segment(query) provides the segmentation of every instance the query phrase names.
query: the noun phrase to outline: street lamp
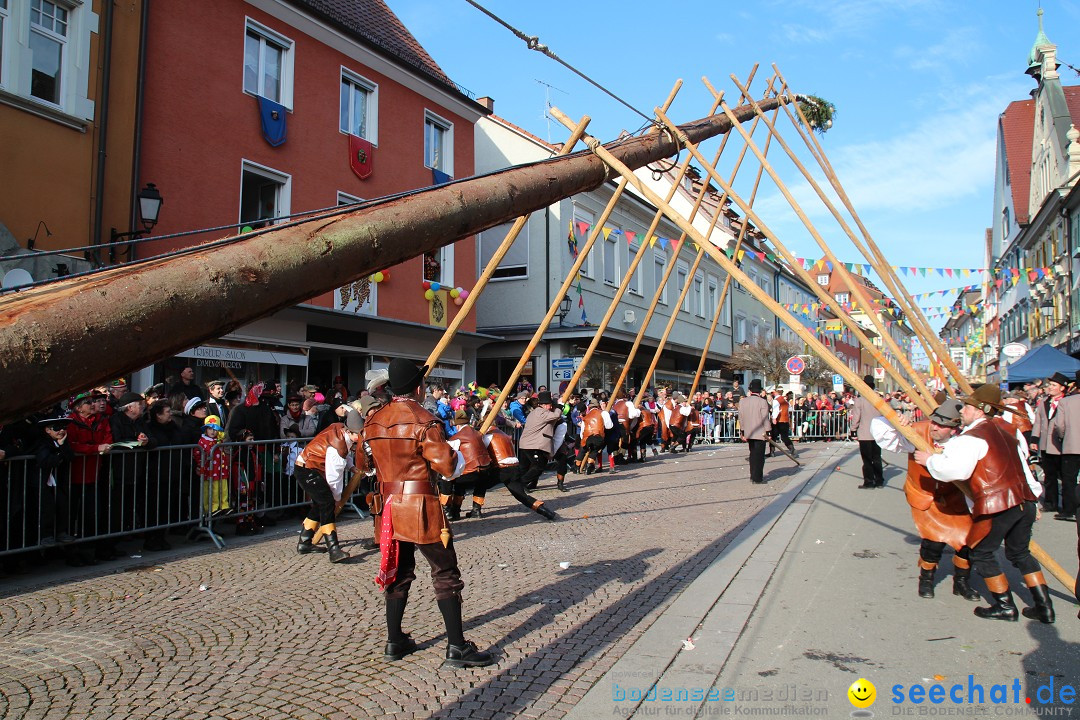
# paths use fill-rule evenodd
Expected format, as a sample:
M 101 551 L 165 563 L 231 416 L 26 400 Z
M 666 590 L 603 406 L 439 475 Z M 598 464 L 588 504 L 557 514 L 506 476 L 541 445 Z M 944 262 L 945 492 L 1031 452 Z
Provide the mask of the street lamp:
M 1040 314 L 1045 319 L 1049 319 L 1053 317 L 1054 311 L 1054 305 L 1051 299 L 1047 298 L 1040 306 Z
M 560 327 L 563 326 L 563 322 L 565 318 L 571 311 L 572 302 L 568 294 L 565 294 L 559 305 L 559 308 L 557 312 L 559 319 L 559 323 Z
M 115 228 L 111 228 L 111 243 L 115 243 L 122 238 L 138 238 L 149 233 L 158 221 L 160 210 L 164 200 L 153 182 L 148 184 L 138 192 L 136 197 L 138 204 L 140 221 L 144 228 L 126 232 L 118 232 Z M 110 261 L 115 261 L 116 248 L 114 244 L 110 249 Z

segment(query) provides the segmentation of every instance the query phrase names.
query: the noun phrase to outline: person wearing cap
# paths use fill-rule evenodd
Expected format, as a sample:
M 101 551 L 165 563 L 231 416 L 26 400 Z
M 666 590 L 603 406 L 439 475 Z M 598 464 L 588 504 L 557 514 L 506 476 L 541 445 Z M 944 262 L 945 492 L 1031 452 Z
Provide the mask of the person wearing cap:
M 945 444 L 940 455 L 917 451 L 914 455 L 915 461 L 925 466 L 932 477 L 939 481 L 957 483 L 969 498 L 972 515 L 976 523 L 989 519 L 990 528 L 985 537 L 971 544 L 971 562 L 977 573 L 984 578 L 994 600 L 990 607 L 976 607 L 974 612 L 977 617 L 1015 621 L 1019 615 L 1009 588 L 1009 582 L 995 558 L 995 551 L 1004 543 L 1006 557 L 1021 573 L 1034 601 L 1034 608 L 1024 608 L 1023 616 L 1046 623 L 1054 622 L 1054 612 L 1041 567 L 1030 551 L 1031 531 L 1037 516 L 1036 501 L 1041 489 L 1028 470 L 1022 437 L 1013 426 L 996 416 L 1005 411 L 998 385 L 986 384 L 977 387 L 964 399 L 960 414 L 964 428 L 960 434 Z
M 1076 516 L 1075 483 L 1070 494 L 1061 483 L 1062 469 L 1062 436 L 1055 437 L 1054 429 L 1057 423 L 1059 406 L 1064 399 L 1069 379 L 1059 371 L 1045 382 L 1046 396 L 1039 400 L 1035 408 L 1035 418 L 1031 435 L 1030 450 L 1039 453 L 1039 463 L 1043 470 L 1043 483 L 1046 491 L 1042 501 L 1043 510 Z
M 882 416 L 878 415 L 871 421 L 871 433 L 881 449 L 908 454 L 908 469 L 904 489 L 915 526 L 921 538 L 918 565 L 920 569 L 917 592 L 920 598 L 933 598 L 935 575 L 946 545 L 953 547 L 953 594 L 977 602 L 981 597 L 970 585 L 970 543 L 978 542 L 990 529 L 989 522 L 984 520 L 974 525 L 963 494 L 953 483 L 937 482 L 913 456 L 916 448 Z M 939 449 L 957 433 L 961 424 L 961 402 L 939 392 L 938 405 L 927 420 L 912 424 L 911 419 L 901 414 L 899 421 Z
M 453 667 L 480 667 L 494 663 L 493 657 L 464 639 L 461 592 L 464 587 L 450 530 L 440 505 L 437 482 L 440 477 L 451 479 L 459 477 L 466 460 L 445 438 L 441 421 L 420 406 L 423 380 L 428 368 L 396 357 L 388 365 L 388 388 L 393 397 L 391 402 L 372 413 L 365 424 L 364 438 L 379 480 L 380 495 L 383 499 L 380 533 L 381 558 L 376 583 L 383 590 L 386 601 L 387 641 L 383 657 L 394 662 L 417 650 L 417 644 L 401 628 L 410 588 L 415 576 L 415 554 L 418 549 L 430 566 L 434 592 L 444 624 L 448 641 L 444 663 Z
M 880 488 L 884 487 L 883 467 L 880 448 L 874 440 L 870 427 L 873 419 L 879 415 L 872 399 L 860 394 L 849 412 L 849 426 L 858 441 L 862 465 L 863 484 L 858 487 L 864 489 Z M 872 392 L 875 387 L 873 375 L 866 375 L 863 379 Z
M 1064 374 L 1058 373 L 1051 379 L 1051 398 L 1059 386 L 1065 391 L 1057 400 L 1056 408 L 1047 408 L 1048 416 L 1052 411 L 1053 417 L 1049 422 L 1050 446 L 1061 451 L 1058 457 L 1061 510 L 1054 517 L 1058 520 L 1076 522 L 1077 500 L 1077 481 L 1080 470 L 1080 396 L 1073 392 L 1066 392 L 1072 389 L 1072 384 Z M 1049 482 L 1047 492 L 1050 493 Z
M 118 408 L 118 404 L 123 395 L 128 394 L 128 386 L 127 381 L 123 378 L 119 378 L 110 382 L 108 388 L 109 395 L 105 414 L 110 417 Z
M 349 554 L 341 548 L 336 532 L 335 515 L 335 504 L 342 496 L 351 452 L 358 441 L 365 422 L 360 414 L 350 408 L 343 423 L 333 423 L 313 438 L 295 460 L 295 476 L 300 486 L 310 496 L 311 506 L 303 522 L 303 527 L 297 547 L 298 554 L 306 554 L 316 551 L 319 547 L 314 542 L 317 535 L 325 538 L 325 543 L 330 562 L 337 563 L 349 559 Z
M 40 483 L 38 487 L 31 488 L 26 500 L 31 507 L 36 504 L 37 497 L 41 498 L 40 517 L 40 535 L 37 541 L 42 545 L 51 545 L 58 542 L 69 543 L 76 539 L 71 535 L 69 510 L 70 468 L 75 455 L 68 440 L 67 430 L 72 420 L 62 414 L 57 413 L 38 421 L 43 434 L 34 451 Z
M 769 404 L 761 394 L 763 390 L 761 379 L 753 379 L 749 386 L 749 394 L 741 398 L 738 405 L 738 416 L 742 440 L 748 443 L 750 477 L 753 484 L 764 484 L 763 471 L 764 467 L 766 441 L 772 428 Z
M 553 440 L 555 428 L 562 420 L 563 413 L 554 409 L 555 404 L 550 391 L 538 392 L 537 407 L 530 412 L 526 419 L 518 445 L 518 457 L 519 461 L 517 482 L 506 487 L 523 504 L 549 520 L 556 519 L 555 513 L 545 506 L 543 502 L 529 496 L 525 489 L 535 488 L 537 482 L 547 465 L 554 451 Z M 564 489 L 563 481 L 559 480 L 560 489 Z
M 202 481 L 202 508 L 204 512 L 216 517 L 230 513 L 229 490 L 229 481 L 231 477 L 231 464 L 229 450 L 220 446 L 224 436 L 224 426 L 219 416 L 209 415 L 203 420 L 203 427 L 197 442 L 198 447 L 194 448 L 192 452 L 197 473 Z

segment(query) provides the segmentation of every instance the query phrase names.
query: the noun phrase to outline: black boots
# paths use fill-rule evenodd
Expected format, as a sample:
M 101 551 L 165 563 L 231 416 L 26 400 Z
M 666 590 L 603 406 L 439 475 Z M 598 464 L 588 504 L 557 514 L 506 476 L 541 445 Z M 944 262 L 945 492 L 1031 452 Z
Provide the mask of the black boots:
M 418 646 L 412 638 L 402 632 L 401 626 L 408 598 L 388 598 L 386 602 L 386 620 L 389 639 L 384 648 L 384 659 L 391 661 L 397 661 L 417 650 Z
M 570 492 L 565 486 L 565 475 L 557 475 L 557 489 L 562 492 Z
M 936 568 L 931 568 L 921 568 L 918 583 L 918 596 L 922 598 L 934 598 L 934 581 Z
M 970 576 L 971 572 L 970 568 L 961 569 L 963 568 L 954 567 L 953 590 L 953 594 L 970 601 L 977 601 L 981 599 L 980 594 L 970 587 Z
M 325 536 L 325 540 L 326 548 L 329 554 L 329 559 L 331 563 L 337 563 L 342 562 L 350 557 L 349 553 L 343 550 L 340 546 L 337 535 L 336 529 L 329 531 Z
M 482 667 L 490 665 L 495 662 L 490 653 L 479 651 L 475 644 L 470 641 L 466 641 L 461 645 L 448 644 L 444 664 L 455 668 Z
M 542 502 L 534 508 L 535 512 L 536 512 L 545 518 L 550 521 L 555 521 L 557 518 L 556 514 L 551 510 L 546 507 Z
M 300 534 L 297 546 L 297 554 L 308 554 L 314 552 L 326 552 L 325 548 L 320 545 L 318 546 L 313 544 L 313 539 L 316 533 L 316 529 L 310 529 L 305 527 Z
M 448 521 L 455 521 L 461 519 L 460 510 L 460 506 L 456 506 L 451 504 L 443 505 L 444 515 Z
M 478 503 L 474 500 L 471 511 L 470 509 L 465 516 L 467 518 L 482 518 L 482 505 Z
M 1010 591 L 1007 588 L 1004 593 L 1000 593 L 990 592 L 994 603 L 989 607 L 975 607 L 974 614 L 981 618 L 992 619 L 996 619 L 1008 621 L 1017 621 L 1019 614 Z
M 1052 606 L 1050 596 L 1047 585 L 1043 585 L 1033 586 L 1028 588 L 1031 593 L 1034 604 L 1034 608 L 1029 608 L 1025 607 L 1022 611 L 1023 616 L 1030 619 L 1036 619 L 1045 624 L 1052 624 L 1055 620 L 1055 613 Z

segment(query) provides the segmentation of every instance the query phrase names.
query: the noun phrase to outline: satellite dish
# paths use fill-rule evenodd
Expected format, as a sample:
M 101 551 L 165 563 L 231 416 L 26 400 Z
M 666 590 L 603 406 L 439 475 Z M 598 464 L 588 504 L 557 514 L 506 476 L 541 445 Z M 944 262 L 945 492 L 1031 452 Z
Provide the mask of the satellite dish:
M 20 268 L 14 268 L 3 275 L 2 286 L 3 289 L 9 289 L 25 285 L 32 284 L 34 280 L 33 276 L 27 270 Z

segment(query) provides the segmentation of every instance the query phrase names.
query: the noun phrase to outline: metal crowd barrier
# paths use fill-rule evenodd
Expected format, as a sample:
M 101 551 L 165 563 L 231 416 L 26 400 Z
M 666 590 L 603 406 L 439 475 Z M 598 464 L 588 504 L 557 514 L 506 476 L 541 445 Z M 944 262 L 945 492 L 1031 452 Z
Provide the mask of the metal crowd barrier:
M 791 433 L 794 440 L 835 440 L 846 439 L 849 435 L 849 424 L 846 410 L 817 411 L 813 410 L 790 410 Z M 741 436 L 738 421 L 738 411 L 725 411 L 712 412 L 711 421 L 708 414 L 702 414 L 703 424 L 700 441 L 709 442 L 738 442 Z
M 0 517 L 4 533 L 0 537 L 0 555 L 71 544 L 77 544 L 143 534 L 148 542 L 173 527 L 188 528 L 190 537 L 205 535 L 220 548 L 225 544 L 217 530 L 225 524 L 236 524 L 238 530 L 257 529 L 264 514 L 307 504 L 306 496 L 292 477 L 289 461 L 307 441 L 303 439 L 221 443 L 212 450 L 228 459 L 228 469 L 216 480 L 209 479 L 210 457 L 196 445 L 173 446 L 149 450 L 115 448 L 101 455 L 75 455 L 74 461 L 55 473 L 40 467 L 34 456 L 19 456 L 0 460 Z

